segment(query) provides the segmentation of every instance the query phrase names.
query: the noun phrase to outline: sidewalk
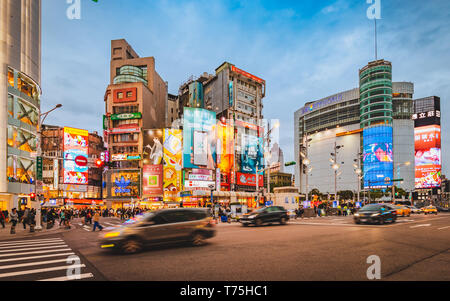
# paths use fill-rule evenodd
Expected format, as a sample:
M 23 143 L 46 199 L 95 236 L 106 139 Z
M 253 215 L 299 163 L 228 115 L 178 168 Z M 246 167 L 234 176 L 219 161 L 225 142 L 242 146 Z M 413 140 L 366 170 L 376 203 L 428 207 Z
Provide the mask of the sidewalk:
M 40 231 L 35 230 L 35 233 L 30 233 L 30 228 L 28 224 L 24 230 L 22 223 L 18 223 L 15 228 L 15 234 L 10 234 L 12 223 L 5 223 L 5 228 L 2 227 L 0 223 L 0 240 L 13 239 L 19 237 L 21 238 L 26 237 L 32 237 L 46 235 L 51 234 L 55 234 L 69 231 L 76 228 L 74 226 L 69 230 L 64 228 L 63 226 L 59 227 L 59 221 L 57 221 L 54 226 L 50 229 L 46 229 L 47 226 L 46 223 L 42 223 L 42 230 Z

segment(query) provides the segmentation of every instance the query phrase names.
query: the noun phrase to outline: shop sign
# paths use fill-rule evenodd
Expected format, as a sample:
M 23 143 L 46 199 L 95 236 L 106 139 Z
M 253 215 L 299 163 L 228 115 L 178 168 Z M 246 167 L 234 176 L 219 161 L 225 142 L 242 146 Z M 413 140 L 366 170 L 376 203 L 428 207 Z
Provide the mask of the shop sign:
M 249 186 L 255 186 L 256 188 L 256 175 L 254 174 L 237 173 L 237 183 L 238 185 Z M 259 187 L 263 187 L 264 183 L 264 179 L 263 175 L 259 175 L 258 185 Z
M 137 119 L 141 119 L 142 117 L 142 113 L 138 112 L 136 113 L 131 113 L 115 114 L 111 115 L 111 120 L 126 120 Z
M 115 154 L 111 156 L 112 161 L 126 161 L 128 157 L 128 155 L 124 154 Z
M 132 126 L 134 127 L 124 127 L 111 129 L 110 133 L 113 134 L 131 133 L 138 133 L 140 132 L 140 128 L 138 127 Z
M 185 187 L 186 189 L 193 188 L 204 188 L 209 189 L 210 184 L 211 185 L 215 187 L 215 182 L 213 181 L 196 181 L 188 180 L 186 181 L 185 182 Z
M 211 175 L 207 175 L 193 174 L 189 174 L 189 180 L 196 181 L 211 181 L 213 180 Z
M 163 195 L 163 165 L 144 165 L 143 170 L 143 195 L 146 196 Z

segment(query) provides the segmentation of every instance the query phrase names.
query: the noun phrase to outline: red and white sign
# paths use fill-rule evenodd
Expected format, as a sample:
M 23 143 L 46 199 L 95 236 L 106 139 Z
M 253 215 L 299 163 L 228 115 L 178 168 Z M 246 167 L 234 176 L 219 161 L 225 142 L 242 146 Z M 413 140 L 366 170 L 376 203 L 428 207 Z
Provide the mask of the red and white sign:
M 265 84 L 265 80 L 259 78 L 249 73 L 238 68 L 234 66 L 232 66 L 231 69 L 232 71 L 242 75 L 259 83 L 264 84 Z
M 185 189 L 188 190 L 198 189 L 200 188 L 204 190 L 209 190 L 210 188 L 209 186 L 211 185 L 215 187 L 215 182 L 213 181 L 198 181 L 188 180 L 186 181 L 185 182 Z
M 78 166 L 82 166 L 83 167 L 87 165 L 88 163 L 88 159 L 85 157 L 83 156 L 79 156 L 75 158 L 75 162 Z
M 141 131 L 139 127 L 133 126 L 131 127 L 123 127 L 111 129 L 110 132 L 112 134 L 132 133 L 139 133 Z
M 256 188 L 256 175 L 254 174 L 237 173 L 237 183 L 238 185 L 249 186 L 255 186 Z M 259 175 L 258 185 L 259 187 L 263 187 L 264 185 L 264 179 L 263 175 Z

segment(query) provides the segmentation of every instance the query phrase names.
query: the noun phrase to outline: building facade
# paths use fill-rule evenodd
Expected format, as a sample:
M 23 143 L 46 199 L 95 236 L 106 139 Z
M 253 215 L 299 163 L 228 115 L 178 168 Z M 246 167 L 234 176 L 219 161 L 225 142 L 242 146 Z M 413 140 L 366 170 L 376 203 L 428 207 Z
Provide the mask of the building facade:
M 106 186 L 104 193 L 108 206 L 122 206 L 123 202 L 130 203 L 131 199 L 140 199 L 142 195 L 142 170 L 145 164 L 144 154 L 145 130 L 162 129 L 169 123 L 170 117 L 168 110 L 175 110 L 176 106 L 168 106 L 173 103 L 173 99 L 169 100 L 167 84 L 156 71 L 154 57 L 141 58 L 124 39 L 111 41 L 110 83 L 105 94 L 104 137 L 112 167 L 105 173 Z M 162 197 L 162 193 L 154 197 Z
M 6 0 L 0 2 L 0 100 L 1 104 L 0 109 L 0 158 L 0 209 L 7 210 L 24 205 L 31 206 L 29 195 L 35 191 L 36 171 L 37 140 L 40 109 L 41 53 L 41 0 L 22 1 Z
M 315 189 L 333 196 L 336 191 L 350 190 L 356 192 L 385 185 L 388 176 L 391 186 L 393 180 L 403 180 L 395 182 L 396 186 L 412 192 L 414 188 L 414 124 L 412 120 L 414 85 L 408 82 L 392 82 L 392 67 L 389 61 L 380 60 L 370 63 L 359 71 L 360 87 L 335 94 L 319 100 L 308 103 L 294 114 L 295 126 L 295 154 L 297 165 L 295 176 L 295 183 L 302 193 Z M 377 144 L 386 147 L 387 155 L 382 158 L 383 163 L 377 164 L 377 156 L 370 156 Z M 389 141 L 377 141 L 386 136 Z M 384 175 L 386 168 L 388 174 Z
M 47 204 L 63 206 L 80 206 L 103 205 L 102 196 L 102 169 L 96 165 L 96 161 L 101 158 L 102 153 L 105 151 L 103 139 L 97 132 L 92 132 L 87 135 L 86 163 L 83 174 L 86 174 L 86 181 L 82 184 L 75 183 L 71 181 L 67 181 L 67 173 L 73 171 L 68 169 L 75 166 L 76 162 L 70 162 L 76 159 L 71 156 L 68 139 L 67 128 L 56 126 L 42 125 L 42 136 L 41 145 L 43 160 L 43 181 L 44 199 Z

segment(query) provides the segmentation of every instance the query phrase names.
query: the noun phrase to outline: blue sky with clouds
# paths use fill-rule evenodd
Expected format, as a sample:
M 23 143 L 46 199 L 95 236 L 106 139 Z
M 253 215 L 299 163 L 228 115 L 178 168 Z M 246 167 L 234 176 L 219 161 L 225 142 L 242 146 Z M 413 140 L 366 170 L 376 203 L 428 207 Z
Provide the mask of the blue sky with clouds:
M 70 20 L 65 16 L 68 5 L 65 0 L 44 0 L 42 18 L 42 110 L 50 109 L 59 102 L 65 106 L 57 113 L 48 116 L 47 123 L 101 131 L 104 108 L 103 96 L 109 81 L 110 40 L 125 38 L 140 56 L 155 56 L 157 72 L 169 83 L 169 92 L 176 94 L 180 84 L 190 76 L 207 72 L 212 73 L 222 62 L 227 61 L 267 81 L 264 115 L 269 119 L 279 119 L 281 123 L 279 139 L 287 161 L 293 160 L 293 113 L 307 102 L 358 86 L 358 69 L 374 58 L 373 21 L 367 20 L 366 11 L 369 6 L 365 0 L 287 0 L 283 1 L 249 0 L 99 0 L 97 4 L 89 0 L 82 0 L 81 20 Z M 450 127 L 448 102 L 450 98 L 450 0 L 381 0 L 382 10 L 378 28 L 379 36 L 379 57 L 393 62 L 393 81 L 413 81 L 416 98 L 434 95 L 441 97 L 444 174 L 450 175 Z

